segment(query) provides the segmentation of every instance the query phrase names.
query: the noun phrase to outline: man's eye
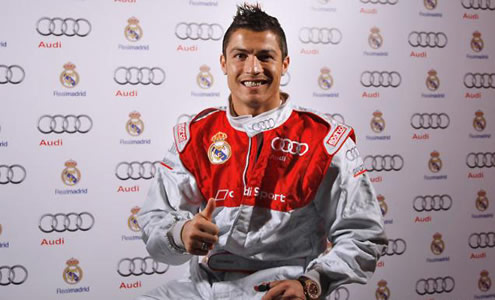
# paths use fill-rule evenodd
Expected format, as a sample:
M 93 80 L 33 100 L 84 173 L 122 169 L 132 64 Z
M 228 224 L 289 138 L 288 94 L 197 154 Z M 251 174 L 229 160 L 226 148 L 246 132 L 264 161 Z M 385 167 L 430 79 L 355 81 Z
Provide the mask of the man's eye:
M 248 56 L 246 54 L 242 53 L 237 53 L 239 54 L 235 54 L 234 57 L 240 59 L 244 59 Z
M 267 55 L 260 55 L 262 56 L 258 56 L 258 60 L 263 61 L 267 61 L 273 58 L 271 57 L 273 56 Z

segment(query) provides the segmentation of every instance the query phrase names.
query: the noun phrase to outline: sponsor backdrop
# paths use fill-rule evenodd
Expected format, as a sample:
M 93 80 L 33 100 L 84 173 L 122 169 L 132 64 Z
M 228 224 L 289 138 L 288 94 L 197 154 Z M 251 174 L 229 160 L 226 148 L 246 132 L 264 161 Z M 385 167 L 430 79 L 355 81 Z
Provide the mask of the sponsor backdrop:
M 0 299 L 130 299 L 169 280 L 184 276 L 187 266 L 173 267 L 148 258 L 135 218 L 160 160 L 171 144 L 173 126 L 182 113 L 191 114 L 209 106 L 225 106 L 228 95 L 226 80 L 219 66 L 221 39 L 235 11 L 235 1 L 201 0 L 177 1 L 140 0 L 2 1 L 0 48 Z M 263 0 L 263 7 L 279 19 L 287 34 L 292 65 L 282 81 L 282 89 L 290 94 L 294 103 L 332 115 L 356 129 L 359 149 L 379 197 L 390 242 L 369 285 L 342 286 L 328 299 L 495 299 L 495 225 L 495 187 L 493 180 L 495 173 L 495 38 L 495 1 L 482 0 L 326 0 L 297 1 Z

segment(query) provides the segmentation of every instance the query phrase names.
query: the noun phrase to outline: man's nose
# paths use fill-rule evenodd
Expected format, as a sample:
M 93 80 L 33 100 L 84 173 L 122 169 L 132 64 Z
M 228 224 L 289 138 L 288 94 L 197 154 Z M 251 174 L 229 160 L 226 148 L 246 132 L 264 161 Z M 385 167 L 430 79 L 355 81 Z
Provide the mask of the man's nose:
M 261 73 L 262 69 L 261 64 L 258 58 L 254 55 L 249 55 L 246 61 L 245 68 L 244 72 L 251 74 L 257 74 Z

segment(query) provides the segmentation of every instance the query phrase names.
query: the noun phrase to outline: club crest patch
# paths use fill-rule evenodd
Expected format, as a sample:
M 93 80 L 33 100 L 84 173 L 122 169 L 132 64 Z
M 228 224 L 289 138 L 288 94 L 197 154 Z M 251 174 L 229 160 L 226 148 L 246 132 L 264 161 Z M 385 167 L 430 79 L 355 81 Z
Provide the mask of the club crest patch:
M 208 150 L 208 155 L 209 159 L 212 164 L 222 164 L 228 161 L 231 156 L 231 147 L 226 140 L 228 135 L 222 132 L 217 132 L 211 139 L 212 143 Z

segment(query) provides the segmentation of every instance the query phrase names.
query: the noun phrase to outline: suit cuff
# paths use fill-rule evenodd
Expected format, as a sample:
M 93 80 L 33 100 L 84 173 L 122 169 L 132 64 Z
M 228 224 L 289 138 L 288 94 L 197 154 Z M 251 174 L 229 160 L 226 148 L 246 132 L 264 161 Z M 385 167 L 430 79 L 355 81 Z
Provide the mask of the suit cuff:
M 187 252 L 186 251 L 181 235 L 184 224 L 190 220 L 182 220 L 177 222 L 170 228 L 170 229 L 167 233 L 167 235 L 172 245 L 178 250 L 183 252 Z

